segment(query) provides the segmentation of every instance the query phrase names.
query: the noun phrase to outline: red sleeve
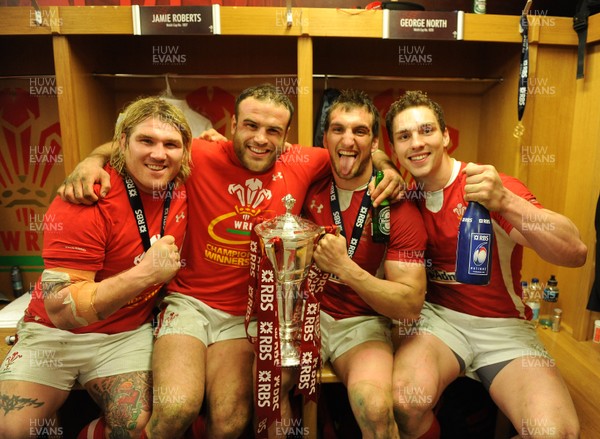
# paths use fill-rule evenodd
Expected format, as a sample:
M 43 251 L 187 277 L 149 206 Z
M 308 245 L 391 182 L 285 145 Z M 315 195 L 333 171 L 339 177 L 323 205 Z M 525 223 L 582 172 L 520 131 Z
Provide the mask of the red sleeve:
M 202 159 L 203 155 L 202 153 L 208 150 L 218 148 L 222 148 L 228 142 L 217 142 L 209 141 L 199 138 L 193 138 L 191 146 L 191 157 L 192 165 L 202 166 Z
M 422 217 L 414 202 L 407 199 L 392 205 L 391 216 L 391 230 L 390 243 L 387 250 L 386 260 L 416 263 L 424 264 L 425 258 L 425 253 L 427 242 L 427 234 Z
M 328 151 L 324 148 L 316 147 L 309 148 L 314 152 L 315 156 L 315 174 L 312 181 L 315 182 L 326 177 L 330 177 L 331 175 L 330 156 Z
M 58 196 L 52 203 L 44 217 L 44 241 L 42 254 L 46 268 L 61 267 L 92 271 L 97 272 L 101 270 L 104 264 L 107 232 L 107 225 L 97 205 L 88 206 L 71 204 L 63 201 Z

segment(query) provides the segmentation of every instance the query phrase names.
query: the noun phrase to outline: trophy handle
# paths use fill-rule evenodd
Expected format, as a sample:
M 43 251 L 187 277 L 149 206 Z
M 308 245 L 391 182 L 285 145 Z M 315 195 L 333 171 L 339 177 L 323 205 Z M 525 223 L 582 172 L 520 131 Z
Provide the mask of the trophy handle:
M 318 234 L 315 238 L 315 242 L 314 240 L 315 246 L 316 246 L 320 240 L 321 239 L 328 233 L 332 233 L 336 236 L 340 236 L 340 229 L 338 226 L 334 225 L 331 225 L 327 226 L 321 226 L 320 225 Z

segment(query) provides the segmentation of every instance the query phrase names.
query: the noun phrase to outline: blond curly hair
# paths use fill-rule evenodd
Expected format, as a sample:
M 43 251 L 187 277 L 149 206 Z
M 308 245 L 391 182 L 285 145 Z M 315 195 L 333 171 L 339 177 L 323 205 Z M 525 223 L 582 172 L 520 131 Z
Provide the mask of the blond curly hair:
M 116 124 L 113 140 L 113 147 L 110 159 L 110 164 L 120 175 L 125 176 L 127 173 L 125 162 L 125 151 L 129 146 L 130 137 L 135 127 L 150 117 L 158 118 L 165 123 L 173 127 L 181 134 L 183 143 L 183 156 L 180 170 L 174 179 L 176 185 L 183 183 L 189 176 L 191 172 L 191 155 L 192 131 L 182 111 L 178 108 L 162 99 L 161 97 L 154 96 L 150 97 L 139 98 L 132 102 L 125 108 Z M 123 135 L 125 135 L 125 150 L 119 147 L 120 142 Z

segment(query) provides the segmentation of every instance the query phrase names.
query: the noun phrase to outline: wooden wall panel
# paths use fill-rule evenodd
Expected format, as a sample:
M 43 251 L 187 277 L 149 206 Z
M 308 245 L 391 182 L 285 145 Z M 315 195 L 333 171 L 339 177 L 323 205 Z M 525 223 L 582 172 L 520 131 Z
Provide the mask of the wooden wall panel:
M 600 82 L 593 77 L 599 70 L 600 50 L 593 48 L 588 55 L 585 81 L 576 82 L 574 68 L 576 61 L 574 47 L 562 46 L 532 45 L 528 99 L 524 119 L 525 133 L 519 141 L 512 134 L 517 121 L 517 91 L 519 71 L 519 57 L 509 58 L 498 75 L 504 78 L 503 83 L 490 89 L 482 99 L 481 129 L 478 144 L 478 160 L 483 163 L 491 163 L 501 171 L 518 177 L 527 185 L 545 207 L 566 215 L 574 221 L 589 249 L 594 250 L 593 216 L 600 184 L 597 152 L 599 133 L 598 120 L 591 120 L 600 97 Z M 531 250 L 526 250 L 521 278 L 529 280 L 535 275 L 544 285 L 550 274 L 556 274 L 561 290 L 559 306 L 563 308 L 564 327 L 578 339 L 585 339 L 590 331 L 588 323 L 591 315 L 584 309 L 593 279 L 591 260 L 582 268 L 557 267 L 544 261 Z
M 588 47 L 585 78 L 576 81 L 576 90 L 573 113 L 573 126 L 569 146 L 571 159 L 569 165 L 565 188 L 564 211 L 577 225 L 584 241 L 588 247 L 588 261 L 582 269 L 563 269 L 558 272 L 562 279 L 562 305 L 569 310 L 568 322 L 572 327 L 574 337 L 579 340 L 588 339 L 591 335 L 591 319 L 598 318 L 598 313 L 590 313 L 585 309 L 594 277 L 596 235 L 594 225 L 594 215 L 600 189 L 600 115 L 599 111 L 600 93 L 600 45 Z
M 519 55 L 515 50 L 511 57 L 507 58 L 505 62 L 494 75 L 503 78 L 503 82 L 491 88 L 482 98 L 480 132 L 478 140 L 478 151 L 477 160 L 481 163 L 493 164 L 499 171 L 512 175 L 518 175 L 517 163 L 519 147 L 519 141 L 513 137 L 513 132 L 518 120 L 517 115 L 517 95 L 519 64 Z
M 455 159 L 467 162 L 475 162 L 479 161 L 478 155 L 480 132 L 480 121 L 482 109 L 482 97 L 477 95 L 445 94 L 429 93 L 429 96 L 435 100 L 442 106 L 447 126 L 458 130 L 458 143 L 457 147 L 451 154 Z
M 568 171 L 572 155 L 570 151 L 571 133 L 573 122 L 575 87 L 575 49 L 570 47 L 541 46 L 537 53 L 537 61 L 528 85 L 528 101 L 527 105 L 528 121 L 525 128 L 532 133 L 520 147 L 520 174 L 526 176 L 526 181 L 529 187 L 543 205 L 549 209 L 569 216 L 573 213 L 565 211 L 566 186 L 569 178 Z M 544 285 L 550 274 L 556 274 L 561 287 L 565 281 L 558 272 L 558 267 L 548 264 L 532 252 L 527 252 L 523 272 L 525 278 L 538 277 Z M 567 327 L 573 319 L 573 311 L 568 306 L 563 315 Z
M 107 93 L 100 83 L 91 75 L 94 70 L 87 58 L 94 56 L 87 51 L 85 46 L 79 46 L 64 36 L 55 36 L 54 41 L 54 54 L 56 66 L 56 82 L 65 91 L 58 96 L 61 126 L 68 128 L 63 130 L 63 146 L 65 153 L 65 172 L 70 173 L 75 165 L 82 159 L 96 146 L 106 141 L 112 134 L 114 123 L 111 110 L 114 105 L 112 93 Z
M 576 81 L 573 67 L 576 61 L 574 48 L 561 49 L 545 47 L 538 60 L 538 66 L 540 86 L 545 78 L 550 90 L 534 95 L 536 119 L 535 132 L 536 145 L 547 146 L 546 157 L 555 159 L 555 164 L 532 164 L 529 171 L 532 188 L 546 207 L 566 215 L 576 224 L 589 251 L 588 261 L 583 268 L 554 267 L 535 258 L 527 258 L 527 267 L 533 272 L 542 274 L 541 280 L 545 281 L 551 272 L 557 275 L 561 292 L 558 305 L 563 309 L 563 319 L 565 327 L 578 341 L 587 338 L 589 314 L 585 308 L 593 276 L 593 251 L 595 239 L 593 232 L 593 219 L 599 186 L 598 172 L 598 118 L 594 119 L 600 92 L 600 83 L 597 77 L 600 58 L 596 55 L 588 56 L 588 70 L 585 80 Z
M 574 68 L 576 62 L 574 46 L 532 46 L 527 106 L 523 120 L 525 132 L 520 141 L 511 135 L 517 120 L 516 106 L 519 65 L 518 56 L 505 64 L 502 74 L 504 81 L 501 86 L 494 87 L 483 97 L 479 157 L 481 162 L 494 164 L 499 170 L 518 177 L 527 185 L 545 207 L 565 215 L 573 220 L 580 230 L 588 248 L 593 248 L 593 215 L 598 194 L 598 161 L 597 157 L 598 121 L 589 120 L 600 97 L 600 85 L 594 78 L 600 58 L 598 51 L 594 50 L 588 55 L 586 81 L 580 83 L 576 82 Z M 563 310 L 564 327 L 578 339 L 586 338 L 589 316 L 585 308 L 589 287 L 593 278 L 589 261 L 584 268 L 558 267 L 547 263 L 531 250 L 526 250 L 521 278 L 529 280 L 535 275 L 544 285 L 550 274 L 556 274 L 561 290 L 559 305 Z M 597 146 L 589 145 L 593 138 Z M 585 200 L 580 199 L 585 192 Z
M 302 128 L 298 135 L 298 142 L 303 145 L 308 145 L 312 146 L 313 140 L 313 123 L 314 119 L 312 94 L 313 96 L 313 43 L 312 39 L 306 36 L 302 36 L 298 38 L 297 64 L 298 62 L 297 88 L 296 93 L 298 102 L 297 109 L 297 115 L 298 125 Z

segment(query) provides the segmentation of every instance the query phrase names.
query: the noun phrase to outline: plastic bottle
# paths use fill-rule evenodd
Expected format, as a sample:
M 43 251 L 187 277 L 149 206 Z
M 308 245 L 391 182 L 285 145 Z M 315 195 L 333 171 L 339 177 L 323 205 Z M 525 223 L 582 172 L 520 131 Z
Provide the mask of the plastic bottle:
M 491 277 L 491 264 L 493 244 L 493 228 L 489 211 L 483 206 L 476 202 L 469 202 L 468 206 L 460 222 L 457 244 L 455 275 L 458 282 L 476 285 L 487 285 Z
M 555 275 L 551 275 L 543 292 L 540 314 L 540 325 L 550 328 L 552 327 L 552 321 L 553 311 L 556 307 L 556 303 L 558 299 L 559 295 L 558 283 L 555 277 Z
M 527 303 L 529 299 L 529 289 L 528 282 L 526 281 L 521 281 L 522 295 L 522 301 L 523 303 Z
M 24 294 L 23 283 L 21 272 L 20 268 L 17 266 L 13 266 L 10 273 L 13 292 L 14 297 L 17 298 Z
M 558 308 L 553 309 L 552 319 L 551 317 L 552 324 L 551 328 L 553 332 L 559 332 L 560 330 L 562 313 L 562 309 Z
M 539 322 L 539 318 L 541 302 L 541 286 L 539 282 L 538 278 L 533 278 L 529 287 L 529 298 L 526 304 L 531 308 L 533 316 L 531 320 L 537 328 Z
M 600 320 L 595 320 L 594 327 L 593 338 L 593 342 L 596 343 L 600 343 Z

